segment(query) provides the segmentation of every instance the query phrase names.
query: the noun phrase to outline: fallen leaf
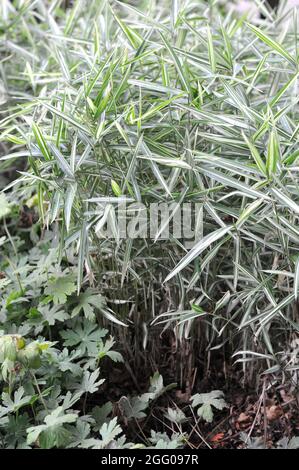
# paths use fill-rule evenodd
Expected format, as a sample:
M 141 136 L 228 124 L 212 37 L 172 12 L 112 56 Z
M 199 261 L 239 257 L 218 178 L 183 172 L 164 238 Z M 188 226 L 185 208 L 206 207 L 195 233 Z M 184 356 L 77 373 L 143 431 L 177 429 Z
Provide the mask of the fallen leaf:
M 237 421 L 239 424 L 243 424 L 248 422 L 250 420 L 250 416 L 246 415 L 248 414 L 242 413 L 241 413 L 238 418 Z
M 221 441 L 224 437 L 224 433 L 218 433 L 212 437 L 210 441 L 214 443 L 217 443 Z
M 274 421 L 280 418 L 283 414 L 283 410 L 281 406 L 277 405 L 272 405 L 274 406 L 266 407 L 266 416 L 269 422 Z
M 251 421 L 251 417 L 245 413 L 242 412 L 239 416 L 236 421 L 236 429 L 239 430 L 243 430 L 247 428 L 250 425 Z

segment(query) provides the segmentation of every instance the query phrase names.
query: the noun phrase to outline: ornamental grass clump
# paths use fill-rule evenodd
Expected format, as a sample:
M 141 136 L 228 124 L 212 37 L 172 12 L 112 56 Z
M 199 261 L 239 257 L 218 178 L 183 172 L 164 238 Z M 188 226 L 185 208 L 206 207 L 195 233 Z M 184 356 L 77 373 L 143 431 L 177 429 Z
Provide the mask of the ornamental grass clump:
M 139 331 L 134 348 L 147 348 L 150 341 L 157 340 L 162 329 L 171 328 L 194 360 L 210 351 L 222 349 L 253 372 L 267 370 L 292 376 L 298 364 L 289 365 L 292 343 L 298 332 L 299 238 L 298 147 L 298 77 L 297 10 L 293 9 L 281 16 L 266 6 L 261 6 L 261 16 L 247 22 L 246 14 L 239 19 L 227 5 L 218 6 L 216 2 L 138 2 L 134 7 L 131 2 L 78 1 L 64 11 L 60 2 L 20 2 L 19 6 L 3 1 L 1 15 L 0 74 L 7 97 L 1 101 L 1 166 L 27 162 L 5 192 L 9 201 L 33 198 L 38 211 L 41 229 L 55 227 L 61 258 L 67 249 L 71 254 L 69 260 L 76 268 L 76 294 L 92 289 L 100 295 L 105 308 L 100 308 L 101 318 L 129 341 L 132 336 L 123 329 Z M 138 237 L 122 236 L 118 205 L 125 202 L 132 205 L 128 218 L 136 227 L 140 206 L 146 215 L 144 228 L 149 229 L 152 204 L 164 204 L 167 210 L 154 232 Z M 163 232 L 183 209 L 190 209 L 192 237 L 177 237 L 174 230 L 163 238 Z M 109 236 L 103 231 L 108 223 L 110 228 Z

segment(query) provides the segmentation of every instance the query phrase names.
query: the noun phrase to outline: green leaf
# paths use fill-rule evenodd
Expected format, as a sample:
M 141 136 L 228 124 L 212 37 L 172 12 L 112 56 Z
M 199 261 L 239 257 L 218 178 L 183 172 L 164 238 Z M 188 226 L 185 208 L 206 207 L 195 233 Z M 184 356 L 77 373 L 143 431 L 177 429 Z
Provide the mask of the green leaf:
M 129 421 L 133 419 L 138 420 L 142 419 L 146 417 L 146 413 L 144 412 L 147 408 L 148 406 L 148 402 L 144 400 L 143 400 L 139 397 L 130 397 L 122 396 L 120 400 L 119 401 L 119 406 L 120 410 L 123 415 Z
M 114 362 L 124 362 L 122 355 L 119 352 L 111 350 L 115 343 L 114 339 L 111 336 L 109 339 L 105 341 L 105 344 L 101 339 L 98 346 L 99 347 L 98 358 L 99 360 L 107 356 Z
M 251 215 L 258 209 L 260 205 L 264 202 L 263 199 L 257 199 L 250 204 L 245 207 L 241 214 L 236 223 L 236 226 L 238 229 L 246 222 L 244 221 L 248 220 Z
M 42 306 L 44 305 L 39 305 L 38 310 L 41 314 L 43 321 L 47 322 L 48 325 L 53 326 L 57 321 L 62 322 L 66 321 L 69 317 L 68 313 L 64 310 L 61 310 L 60 306 L 56 305 L 52 306 L 48 305 Z M 38 317 L 36 322 L 40 322 L 41 319 L 42 318 Z
M 295 201 L 278 189 L 276 188 L 272 188 L 271 191 L 277 201 L 278 201 L 283 205 L 281 206 L 286 206 L 297 214 L 299 214 L 299 206 Z
M 55 157 L 57 161 L 58 166 L 59 166 L 65 175 L 71 179 L 74 179 L 74 173 L 73 173 L 69 164 L 65 158 L 62 154 L 57 147 L 52 144 L 50 146 L 51 150 Z
M 96 356 L 99 349 L 98 345 L 102 338 L 106 336 L 108 331 L 105 329 L 100 328 L 95 324 L 85 320 L 81 326 L 81 324 L 77 325 L 74 329 L 70 329 L 62 332 L 60 334 L 64 340 L 64 345 L 72 347 L 77 345 L 77 349 L 81 350 L 81 355 L 87 354 L 91 356 Z
M 271 109 L 274 105 L 278 104 L 277 103 L 287 90 L 291 87 L 296 84 L 298 79 L 299 73 L 296 73 L 279 91 L 270 102 L 270 105 Z
M 184 445 L 185 440 L 185 436 L 181 434 L 177 433 L 174 433 L 170 436 L 168 436 L 166 432 L 157 432 L 153 430 L 151 430 L 151 434 L 150 441 L 153 445 L 153 448 L 160 449 L 171 449 L 182 448 Z
M 102 379 L 98 380 L 100 372 L 101 371 L 97 368 L 94 372 L 84 371 L 83 374 L 82 382 L 76 386 L 76 390 L 83 393 L 90 393 L 92 394 L 98 391 L 99 387 L 105 382 L 105 379 Z
M 109 423 L 105 423 L 101 426 L 100 430 L 100 434 L 102 438 L 102 442 L 101 443 L 100 448 L 106 448 L 115 438 L 117 436 L 122 433 L 122 429 L 121 428 L 117 423 L 117 417 L 114 417 Z
M 266 44 L 274 51 L 275 51 L 287 60 L 293 65 L 296 65 L 296 61 L 294 59 L 281 45 L 264 33 L 259 29 L 257 27 L 246 22 L 246 25 L 255 33 L 257 37 L 263 41 Z
M 115 180 L 111 180 L 111 186 L 112 190 L 116 197 L 118 197 L 122 195 L 122 191 L 119 185 L 118 184 Z
M 82 225 L 80 232 L 79 243 L 79 256 L 78 260 L 77 279 L 77 294 L 79 295 L 81 287 L 83 276 L 84 263 L 86 256 L 86 251 L 88 240 L 87 231 L 88 231 L 86 222 L 84 219 Z
M 0 220 L 10 214 L 11 210 L 10 208 L 10 204 L 8 202 L 5 194 L 4 193 L 0 193 Z
M 164 35 L 160 32 L 161 37 L 164 44 L 166 48 L 171 56 L 173 60 L 179 76 L 182 85 L 185 91 L 189 92 L 190 85 L 189 87 L 188 79 L 185 76 L 180 60 L 176 54 L 173 48 L 169 42 Z
M 294 286 L 294 297 L 296 301 L 298 299 L 299 285 L 299 257 L 298 257 L 295 264 L 295 269 Z
M 97 309 L 101 310 L 106 304 L 105 300 L 102 295 L 91 289 L 87 289 L 86 291 L 82 293 L 73 300 L 77 305 L 73 309 L 71 314 L 72 318 L 76 316 L 83 310 L 85 318 L 92 321 L 95 319 L 95 315 L 94 310 Z
M 177 385 L 174 383 L 170 384 L 166 386 L 164 386 L 163 378 L 161 374 L 157 371 L 156 371 L 154 375 L 150 378 L 150 384 L 149 391 L 141 395 L 140 398 L 141 400 L 146 402 L 147 403 L 150 401 L 155 400 L 167 391 L 175 387 Z
M 287 447 L 289 449 L 298 449 L 299 447 L 299 437 L 293 436 L 290 440 Z
M 27 429 L 27 442 L 29 445 L 35 443 L 38 441 L 41 448 L 48 449 L 55 447 L 67 446 L 70 436 L 70 431 L 65 428 L 63 425 L 73 423 L 78 419 L 77 414 L 72 413 L 66 414 L 61 406 L 54 410 L 51 414 L 47 415 L 44 420 L 44 424 L 38 426 L 34 426 Z
M 252 156 L 255 161 L 256 164 L 260 171 L 266 176 L 267 174 L 266 166 L 257 149 L 254 144 L 250 141 L 244 133 L 243 132 L 243 137 L 249 148 Z
M 189 264 L 195 259 L 206 249 L 213 243 L 223 236 L 232 229 L 232 225 L 227 227 L 223 227 L 214 231 L 214 232 L 206 236 L 201 240 L 197 243 L 194 246 L 184 258 L 180 261 L 172 272 L 168 275 L 164 281 L 164 283 L 168 282 L 170 279 L 176 275 Z
M 135 32 L 132 28 L 130 28 L 121 20 L 111 8 L 114 17 L 123 32 L 130 43 L 134 49 L 138 49 L 142 42 L 142 39 L 139 34 Z
M 271 176 L 277 172 L 277 167 L 280 160 L 280 150 L 278 138 L 277 134 L 273 129 L 270 133 L 268 144 L 267 156 L 267 160 L 266 164 L 267 170 L 268 175 Z
M 40 104 L 47 108 L 50 111 L 54 114 L 58 116 L 63 120 L 69 123 L 74 127 L 82 131 L 88 135 L 92 135 L 91 131 L 85 126 L 83 125 L 75 119 L 51 105 L 47 103 L 41 102 Z
M 92 411 L 92 416 L 95 421 L 95 424 L 93 424 L 93 430 L 97 432 L 98 431 L 99 431 L 101 427 L 107 419 L 112 412 L 113 408 L 112 403 L 108 402 L 103 405 L 94 407 Z
M 37 124 L 33 122 L 32 125 L 32 129 L 38 145 L 43 155 L 47 161 L 51 160 L 51 157 L 49 149 L 46 141 L 40 129 Z
M 164 414 L 164 415 L 167 419 L 173 423 L 177 424 L 181 424 L 187 421 L 188 421 L 188 419 L 182 410 L 178 408 L 172 408 L 168 407 L 167 413 Z
M 9 413 L 14 413 L 18 412 L 19 409 L 30 404 L 32 400 L 32 396 L 30 395 L 24 396 L 25 392 L 23 386 L 21 386 L 14 392 L 13 399 L 12 399 L 8 393 L 3 392 L 2 395 L 2 405 L 4 405 L 0 407 L 0 418 L 8 414 Z
M 271 199 L 268 196 L 244 183 L 239 181 L 235 178 L 234 178 L 216 170 L 208 169 L 201 167 L 200 171 L 211 178 L 230 187 L 232 187 L 238 190 L 243 193 L 249 197 L 256 198 L 263 198 L 267 200 Z
M 206 422 L 211 423 L 213 420 L 214 415 L 213 414 L 213 407 L 219 410 L 221 410 L 228 406 L 223 397 L 224 396 L 223 391 L 215 390 L 209 393 L 196 394 L 191 397 L 192 403 L 193 408 L 199 407 L 197 411 L 198 416 L 205 420 Z
M 152 107 L 139 117 L 132 120 L 132 123 L 137 122 L 145 121 L 154 116 L 160 111 L 165 108 L 167 107 L 179 97 L 175 96 L 167 100 L 165 100 L 157 105 Z
M 65 304 L 67 300 L 67 297 L 71 295 L 76 290 L 76 286 L 72 275 L 67 275 L 63 276 L 60 276 L 49 281 L 48 285 L 45 289 L 45 294 L 49 296 L 53 299 L 54 304 Z
M 67 189 L 65 199 L 65 205 L 64 207 L 65 221 L 67 233 L 69 231 L 71 218 L 72 209 L 73 205 L 76 195 L 77 189 L 77 185 L 75 184 L 70 184 Z
M 216 60 L 214 50 L 213 40 L 211 30 L 208 24 L 207 26 L 207 33 L 208 45 L 208 49 L 209 59 L 212 71 L 214 74 L 216 71 Z

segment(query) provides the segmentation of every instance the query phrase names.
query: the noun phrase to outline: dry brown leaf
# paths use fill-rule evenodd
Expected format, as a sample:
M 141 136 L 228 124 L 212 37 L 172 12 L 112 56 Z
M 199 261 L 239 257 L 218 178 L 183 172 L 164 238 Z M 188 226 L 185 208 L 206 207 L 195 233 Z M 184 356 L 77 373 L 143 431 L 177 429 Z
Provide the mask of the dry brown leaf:
M 281 406 L 279 405 L 273 405 L 269 407 L 266 407 L 266 416 L 269 422 L 274 421 L 280 418 L 283 414 L 283 410 Z

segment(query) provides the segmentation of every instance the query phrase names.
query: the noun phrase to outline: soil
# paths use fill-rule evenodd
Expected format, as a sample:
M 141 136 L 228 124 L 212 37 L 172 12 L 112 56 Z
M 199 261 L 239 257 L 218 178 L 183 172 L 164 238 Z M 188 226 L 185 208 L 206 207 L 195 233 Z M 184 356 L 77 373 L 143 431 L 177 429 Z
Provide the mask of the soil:
M 299 393 L 292 383 L 281 384 L 271 375 L 261 376 L 257 383 L 254 387 L 248 383 L 241 385 L 244 380 L 243 372 L 226 364 L 219 367 L 223 359 L 221 355 L 213 358 L 214 367 L 207 371 L 203 371 L 200 364 L 193 371 L 193 378 L 181 388 L 177 380 L 177 387 L 164 394 L 157 400 L 153 404 L 147 418 L 138 422 L 127 422 L 123 420 L 122 424 L 128 436 L 135 442 L 143 442 L 142 431 L 146 435 L 150 434 L 151 429 L 171 435 L 176 429 L 164 416 L 168 407 L 181 408 L 188 418 L 188 423 L 183 424 L 183 430 L 188 437 L 185 447 L 194 449 L 201 448 L 225 449 L 252 448 L 273 448 L 282 447 L 280 442 L 284 437 L 286 442 L 294 436 L 299 436 Z M 121 397 L 135 396 L 148 391 L 149 385 L 149 377 L 155 372 L 155 368 L 149 365 L 157 365 L 147 357 L 147 367 L 134 367 L 133 361 L 127 361 L 123 364 L 117 364 L 113 370 L 104 370 L 109 375 L 100 394 L 90 405 L 102 404 L 109 399 L 114 405 L 114 413 L 122 420 L 121 413 L 118 404 Z M 205 393 L 214 390 L 223 390 L 228 407 L 222 411 L 214 410 L 214 419 L 212 424 L 199 420 L 190 406 L 190 397 L 196 393 Z M 174 374 L 169 367 L 169 362 L 163 365 L 163 360 L 159 370 L 164 379 L 164 386 L 174 382 Z M 164 352 L 164 359 L 168 355 Z

